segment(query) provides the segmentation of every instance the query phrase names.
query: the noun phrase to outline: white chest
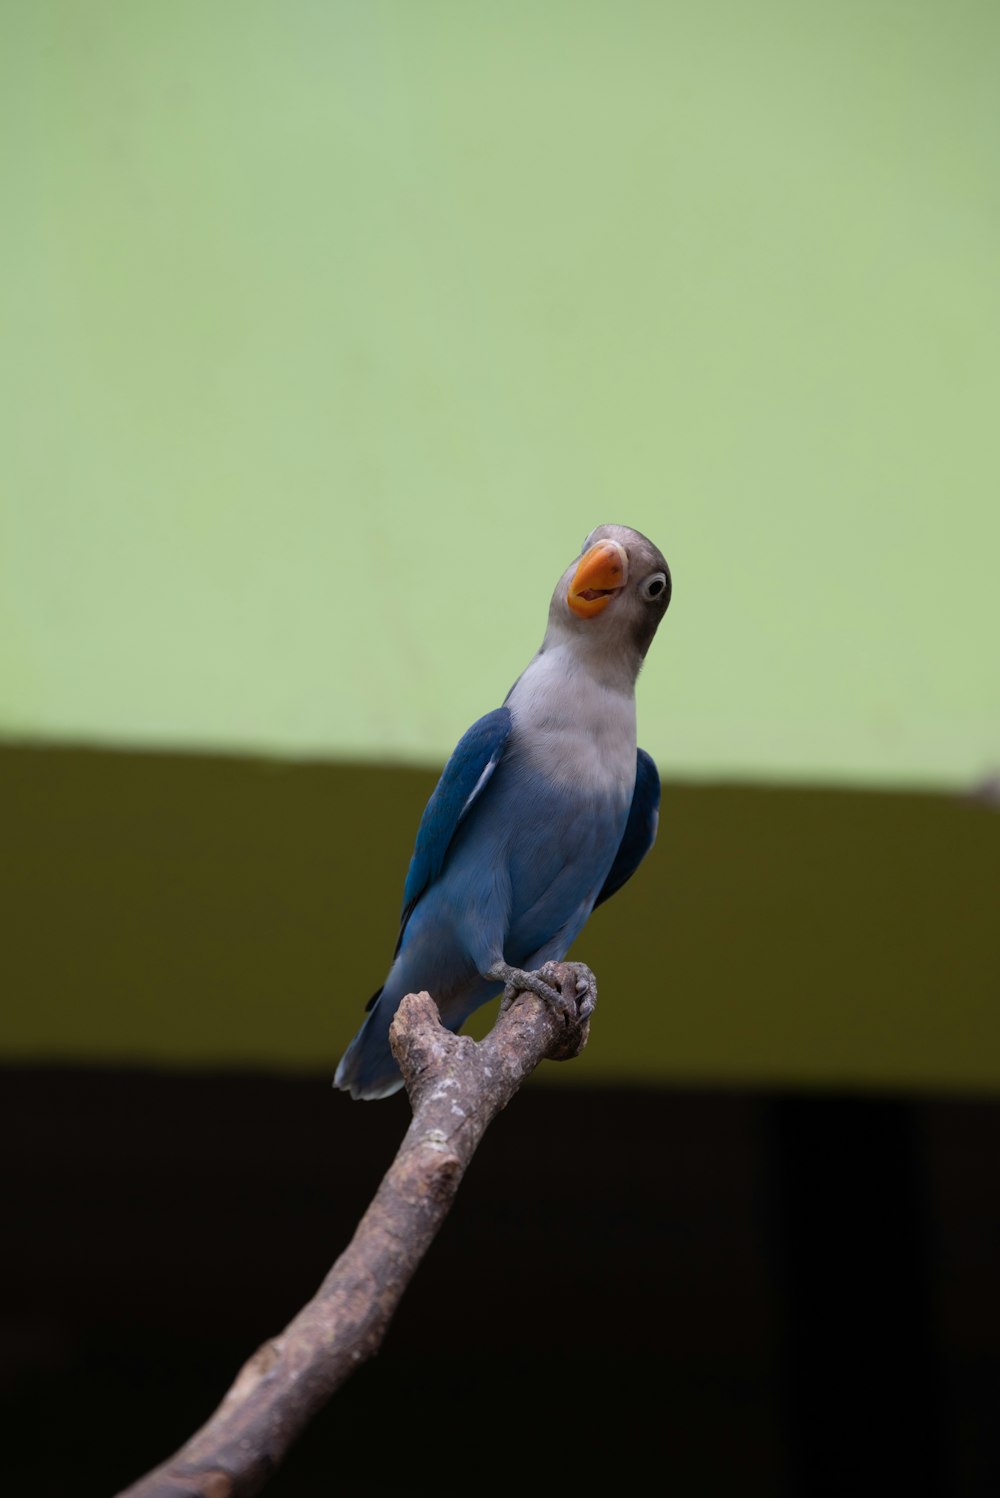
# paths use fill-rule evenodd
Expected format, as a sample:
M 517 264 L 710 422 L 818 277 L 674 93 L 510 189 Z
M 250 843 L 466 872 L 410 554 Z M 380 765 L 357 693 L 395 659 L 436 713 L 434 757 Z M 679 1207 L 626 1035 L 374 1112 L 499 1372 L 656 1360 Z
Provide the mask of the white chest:
M 630 800 L 636 771 L 636 724 L 634 691 L 620 691 L 596 681 L 558 648 L 535 658 L 513 689 L 508 700 L 514 723 L 513 748 L 534 768 L 555 783 Z

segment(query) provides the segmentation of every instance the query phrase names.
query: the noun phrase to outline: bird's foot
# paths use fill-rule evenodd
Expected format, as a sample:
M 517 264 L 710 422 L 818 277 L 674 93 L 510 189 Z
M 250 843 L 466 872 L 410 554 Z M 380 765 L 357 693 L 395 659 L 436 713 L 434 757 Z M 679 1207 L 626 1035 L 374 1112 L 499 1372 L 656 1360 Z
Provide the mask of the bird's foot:
M 484 976 L 504 982 L 504 990 L 501 1002 L 501 1013 L 506 1011 L 519 993 L 526 992 L 534 993 L 558 1012 L 567 1014 L 567 1002 L 560 990 L 551 985 L 543 976 L 544 970 L 530 971 L 513 967 L 501 961 L 494 964 Z
M 567 1024 L 575 1027 L 586 1022 L 594 1011 L 597 995 L 596 979 L 590 969 L 583 963 L 549 962 L 537 971 L 525 971 L 498 961 L 485 976 L 504 982 L 505 987 L 501 1003 L 501 1013 L 508 1008 L 517 994 L 527 991 L 536 994 L 563 1016 Z
M 560 984 L 563 991 L 568 990 L 572 994 L 575 1007 L 575 1020 L 577 1024 L 582 1024 L 589 1019 L 595 1010 L 597 999 L 597 985 L 595 976 L 588 966 L 579 962 L 546 964 L 542 970 L 545 974 L 549 968 L 553 969 L 552 979 Z

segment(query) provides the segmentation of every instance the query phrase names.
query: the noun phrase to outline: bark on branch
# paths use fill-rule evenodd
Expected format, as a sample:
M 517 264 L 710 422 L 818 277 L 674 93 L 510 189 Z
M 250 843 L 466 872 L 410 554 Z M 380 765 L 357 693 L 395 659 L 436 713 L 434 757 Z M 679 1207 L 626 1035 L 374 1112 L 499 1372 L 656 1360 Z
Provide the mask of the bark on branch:
M 408 1283 L 443 1222 L 464 1173 L 487 1127 L 542 1059 L 569 1060 L 586 1045 L 590 1019 L 576 1020 L 582 975 L 586 975 L 594 998 L 593 977 L 578 963 L 552 963 L 543 972 L 568 1003 L 568 1015 L 530 993 L 516 995 L 483 1042 L 452 1034 L 441 1025 L 435 1004 L 426 992 L 404 997 L 393 1023 L 391 1041 L 402 1071 L 414 1116 L 398 1151 L 350 1243 L 331 1268 L 317 1292 L 281 1333 L 264 1343 L 245 1365 L 209 1421 L 169 1460 L 121 1492 L 119 1498 L 240 1498 L 260 1492 L 303 1429 L 354 1370 L 376 1352 Z

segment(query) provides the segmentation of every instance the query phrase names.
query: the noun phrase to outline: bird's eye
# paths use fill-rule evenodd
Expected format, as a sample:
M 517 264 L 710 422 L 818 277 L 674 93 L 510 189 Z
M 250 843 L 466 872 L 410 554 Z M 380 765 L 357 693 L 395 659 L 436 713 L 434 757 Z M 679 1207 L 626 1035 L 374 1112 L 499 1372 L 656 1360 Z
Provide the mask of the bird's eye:
M 667 586 L 665 573 L 658 572 L 653 574 L 642 583 L 640 590 L 641 596 L 648 600 L 654 599 L 662 594 Z

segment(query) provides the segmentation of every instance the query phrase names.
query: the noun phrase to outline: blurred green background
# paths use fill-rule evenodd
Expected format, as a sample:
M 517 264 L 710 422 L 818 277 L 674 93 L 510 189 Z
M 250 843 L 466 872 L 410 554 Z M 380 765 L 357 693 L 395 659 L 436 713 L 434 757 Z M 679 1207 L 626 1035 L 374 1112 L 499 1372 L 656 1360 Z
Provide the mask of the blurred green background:
M 976 3 L 801 4 L 375 3 L 60 3 L 6 4 L 0 58 L 3 368 L 0 724 L 11 733 L 117 743 L 244 749 L 439 764 L 468 723 L 498 702 L 539 641 L 552 584 L 593 525 L 612 518 L 650 533 L 674 565 L 677 604 L 642 683 L 643 737 L 669 774 L 963 787 L 1000 765 L 996 557 L 1000 548 L 1000 223 L 996 8 Z
M 0 401 L 0 710 L 10 928 L 4 1048 L 16 1056 L 317 1067 L 333 1064 L 388 961 L 411 839 L 434 774 L 467 724 L 498 703 L 539 642 L 552 585 L 592 526 L 609 518 L 646 530 L 672 561 L 676 599 L 639 684 L 640 735 L 667 782 L 662 835 L 653 859 L 578 944 L 602 975 L 603 1013 L 589 1054 L 566 1078 L 697 1077 L 983 1086 L 1000 1078 L 996 1009 L 998 817 L 970 792 L 1000 768 L 1000 589 L 1000 215 L 996 65 L 1000 11 L 980 4 L 762 4 L 60 3 L 6 4 L 0 74 L 2 397 Z

